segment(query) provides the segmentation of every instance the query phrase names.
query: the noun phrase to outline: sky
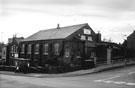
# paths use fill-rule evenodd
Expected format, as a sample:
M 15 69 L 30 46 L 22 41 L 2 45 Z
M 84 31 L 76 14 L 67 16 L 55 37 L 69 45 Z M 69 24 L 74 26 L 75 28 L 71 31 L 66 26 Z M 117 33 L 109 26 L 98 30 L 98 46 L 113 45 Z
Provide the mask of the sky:
M 99 30 L 102 35 L 102 39 L 110 39 L 113 41 L 111 42 L 122 43 L 126 37 L 126 36 L 130 35 L 135 29 L 135 0 L 0 0 L 0 37 L 1 37 L 0 41 L 4 41 L 4 43 L 7 43 L 8 39 L 13 37 L 13 34 L 17 34 L 17 37 L 22 37 L 26 38 L 36 32 L 40 30 L 55 28 L 56 28 L 58 23 L 60 24 L 60 27 L 85 23 L 88 23 L 91 28 L 97 33 Z

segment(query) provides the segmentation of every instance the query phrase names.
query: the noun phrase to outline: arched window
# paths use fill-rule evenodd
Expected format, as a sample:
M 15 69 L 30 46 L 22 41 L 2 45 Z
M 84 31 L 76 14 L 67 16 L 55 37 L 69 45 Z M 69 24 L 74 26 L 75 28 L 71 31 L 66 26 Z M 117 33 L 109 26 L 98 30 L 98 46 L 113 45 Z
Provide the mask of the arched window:
M 25 49 L 25 44 L 22 44 L 21 49 L 21 53 L 24 53 Z
M 39 44 L 36 44 L 35 47 L 35 54 L 39 54 Z
M 54 49 L 55 55 L 59 55 L 59 43 L 55 43 L 54 45 Z
M 49 44 L 47 43 L 46 42 L 43 46 L 43 54 L 48 55 L 49 48 L 48 50 L 48 48 Z
M 28 44 L 28 46 L 27 53 L 30 54 L 31 54 L 31 44 Z

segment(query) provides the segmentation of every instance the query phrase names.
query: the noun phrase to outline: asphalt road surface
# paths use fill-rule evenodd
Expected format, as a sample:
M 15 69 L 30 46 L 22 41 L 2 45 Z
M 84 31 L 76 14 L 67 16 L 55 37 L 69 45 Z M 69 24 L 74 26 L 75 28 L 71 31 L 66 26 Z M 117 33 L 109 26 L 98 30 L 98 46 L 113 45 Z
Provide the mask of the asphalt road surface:
M 135 66 L 130 66 L 128 67 L 118 68 L 116 69 L 100 72 L 97 73 L 84 75 L 71 77 L 63 77 L 45 78 L 30 77 L 22 76 L 18 76 L 8 75 L 0 74 L 0 88 L 135 88 Z

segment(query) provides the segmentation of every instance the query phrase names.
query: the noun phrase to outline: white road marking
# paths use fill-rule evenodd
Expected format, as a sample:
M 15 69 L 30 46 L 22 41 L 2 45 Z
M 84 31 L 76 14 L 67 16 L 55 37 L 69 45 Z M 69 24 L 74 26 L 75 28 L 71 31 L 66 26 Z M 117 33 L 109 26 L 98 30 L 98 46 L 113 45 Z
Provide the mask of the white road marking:
M 101 82 L 103 80 L 94 80 L 94 82 Z
M 107 83 L 120 84 L 131 86 L 135 86 L 135 83 L 130 83 L 129 81 L 129 83 L 121 81 L 117 81 L 115 82 L 110 80 L 106 81 L 100 80 L 96 80 L 93 82 L 100 82 Z
M 104 81 L 102 82 L 108 83 L 112 83 L 114 81 Z
M 118 75 L 116 76 L 110 77 L 105 79 L 95 80 L 93 81 L 96 82 L 100 82 L 107 83 L 120 84 L 131 86 L 135 86 L 135 83 L 129 82 L 117 81 L 113 81 L 109 80 L 112 79 L 120 77 L 120 75 Z M 130 72 L 127 74 L 134 74 L 135 72 L 135 71 L 134 72 Z
M 134 72 L 130 72 L 127 74 L 131 74 L 135 73 L 135 71 Z
M 126 85 L 128 85 L 135 86 L 135 83 L 126 83 Z
M 125 84 L 127 82 L 117 81 L 112 83 L 116 84 Z
M 105 81 L 106 80 L 116 78 L 121 76 L 119 75 L 111 77 L 104 79 L 99 80 L 101 81 Z

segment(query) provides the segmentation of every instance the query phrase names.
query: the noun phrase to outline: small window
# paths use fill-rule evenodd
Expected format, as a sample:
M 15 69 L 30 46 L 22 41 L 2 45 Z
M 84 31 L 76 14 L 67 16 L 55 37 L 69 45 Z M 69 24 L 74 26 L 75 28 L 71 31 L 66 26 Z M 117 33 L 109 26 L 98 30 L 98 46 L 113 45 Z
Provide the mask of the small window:
M 39 44 L 36 44 L 35 47 L 35 54 L 39 54 Z
M 43 53 L 46 55 L 48 55 L 48 48 L 49 44 L 47 43 L 46 42 L 43 46 Z
M 86 36 L 85 35 L 81 35 L 81 40 L 86 40 Z
M 31 54 L 31 44 L 28 44 L 28 48 L 27 53 L 30 54 Z
M 59 43 L 55 43 L 54 45 L 54 49 L 55 55 L 59 55 Z
M 21 49 L 21 53 L 24 53 L 25 49 L 25 44 L 22 44 Z
M 91 30 L 89 29 L 84 29 L 84 34 L 90 35 L 91 34 Z
M 90 36 L 88 36 L 88 41 L 92 41 L 92 37 Z

